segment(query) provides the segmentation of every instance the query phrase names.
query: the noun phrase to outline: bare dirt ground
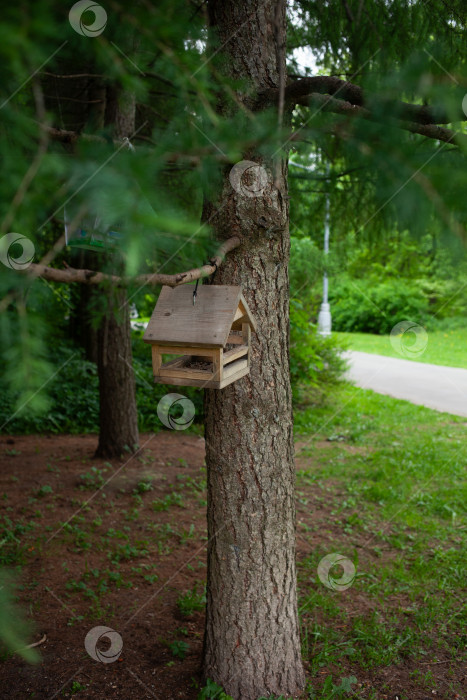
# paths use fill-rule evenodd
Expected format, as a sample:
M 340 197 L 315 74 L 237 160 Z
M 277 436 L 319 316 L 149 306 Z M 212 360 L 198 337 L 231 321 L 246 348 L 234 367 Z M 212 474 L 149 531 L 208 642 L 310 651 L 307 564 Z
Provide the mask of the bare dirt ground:
M 0 513 L 3 529 L 15 533 L 2 542 L 0 553 L 13 569 L 20 565 L 18 597 L 21 605 L 35 626 L 31 641 L 45 640 L 40 646 L 41 664 L 29 666 L 16 655 L 3 655 L 0 664 L 0 698 L 25 700 L 77 698 L 102 699 L 121 699 L 195 700 L 201 683 L 200 666 L 205 612 L 180 605 L 180 596 L 192 590 L 199 603 L 206 572 L 206 508 L 204 484 L 204 439 L 168 431 L 141 437 L 142 450 L 135 456 L 110 464 L 92 457 L 97 443 L 96 436 L 0 436 Z M 352 674 L 358 678 L 357 697 L 423 700 L 435 697 L 450 700 L 464 696 L 431 692 L 416 685 L 410 674 L 418 665 L 409 658 L 402 665 L 370 670 L 354 668 L 350 659 L 343 659 L 338 667 L 323 667 L 319 675 L 337 674 L 335 679 Z M 298 520 L 308 526 L 307 535 L 297 537 L 297 561 L 302 561 L 322 539 L 334 539 L 330 505 L 318 495 L 316 485 L 307 486 L 307 505 L 298 504 Z M 83 644 L 87 633 L 98 624 L 117 630 L 123 639 L 123 650 L 117 662 L 99 664 L 88 655 Z M 462 665 L 438 656 L 435 664 L 427 666 L 440 689 L 454 682 L 461 688 L 467 677 Z M 359 594 L 346 598 L 346 615 L 338 622 L 344 632 L 354 616 L 371 607 L 366 596 Z M 372 564 L 372 552 L 366 548 L 361 555 L 369 568 Z M 183 659 L 173 653 L 184 642 Z M 388 607 L 405 603 L 400 598 L 387 602 Z M 312 684 L 318 689 L 323 680 L 312 678 Z M 366 535 L 353 533 L 352 540 L 365 539 Z M 318 622 L 324 613 L 316 611 Z

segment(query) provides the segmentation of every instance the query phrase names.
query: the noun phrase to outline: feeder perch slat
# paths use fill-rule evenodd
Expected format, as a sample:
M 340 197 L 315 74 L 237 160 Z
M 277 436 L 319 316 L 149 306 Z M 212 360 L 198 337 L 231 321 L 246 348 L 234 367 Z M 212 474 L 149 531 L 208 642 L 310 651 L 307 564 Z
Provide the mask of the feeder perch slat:
M 224 353 L 224 366 L 229 363 L 246 354 L 247 354 L 249 349 L 247 345 L 241 345 L 237 347 L 239 348 L 234 348 Z

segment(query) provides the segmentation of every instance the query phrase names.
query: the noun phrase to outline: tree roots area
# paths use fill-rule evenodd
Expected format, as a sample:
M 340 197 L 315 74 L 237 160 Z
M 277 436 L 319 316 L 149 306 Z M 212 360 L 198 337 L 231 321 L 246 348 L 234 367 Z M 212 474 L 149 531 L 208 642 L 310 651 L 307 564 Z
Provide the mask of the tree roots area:
M 0 698 L 80 698 L 186 700 L 219 696 L 207 693 L 201 673 L 206 573 L 206 474 L 204 464 L 204 440 L 195 433 L 167 432 L 141 436 L 141 451 L 112 463 L 94 458 L 96 436 L 0 436 L 0 558 L 3 567 L 12 571 L 13 611 L 24 619 L 24 634 L 18 622 L 24 645 L 37 643 L 38 659 L 34 665 L 3 648 L 0 663 Z M 426 700 L 434 697 L 452 700 L 465 697 L 465 640 L 457 629 L 462 593 L 446 585 L 429 594 L 430 566 L 443 577 L 443 567 L 456 569 L 455 555 L 443 560 L 442 552 L 458 552 L 456 529 L 439 548 L 435 533 L 428 533 L 419 552 L 417 526 L 383 517 L 377 497 L 361 503 L 363 489 L 353 488 L 334 471 L 334 476 L 316 478 L 325 460 L 355 465 L 372 458 L 371 447 L 351 445 L 344 433 L 297 443 L 297 558 L 302 651 L 308 684 L 302 698 L 347 698 Z M 352 562 L 322 583 L 317 565 L 331 553 L 340 553 Z M 333 582 L 356 571 L 346 590 L 332 589 Z M 119 633 L 112 638 L 89 632 L 100 625 Z M 110 662 L 105 653 L 121 637 L 121 651 Z

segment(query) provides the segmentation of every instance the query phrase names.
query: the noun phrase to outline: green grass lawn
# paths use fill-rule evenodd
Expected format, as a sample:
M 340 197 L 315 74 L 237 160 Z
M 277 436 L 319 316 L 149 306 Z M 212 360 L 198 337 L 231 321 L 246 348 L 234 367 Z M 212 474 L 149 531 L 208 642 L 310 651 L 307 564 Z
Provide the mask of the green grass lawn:
M 388 356 L 401 357 L 421 362 L 454 367 L 467 368 L 467 326 L 466 329 L 460 329 L 448 331 L 436 331 L 428 333 L 428 343 L 423 353 L 413 358 L 398 354 L 391 345 L 389 335 L 382 336 L 360 333 L 335 333 L 338 337 L 344 339 L 348 345 L 349 349 Z
M 449 660 L 460 661 L 466 651 L 466 609 L 461 596 L 467 556 L 466 537 L 467 486 L 465 475 L 467 452 L 467 420 L 342 384 L 327 405 L 295 413 L 298 467 L 298 530 L 300 609 L 304 661 L 310 674 L 328 680 L 316 698 L 352 697 L 377 698 L 393 697 L 398 688 L 383 683 L 389 666 L 392 677 L 404 678 L 431 697 L 432 689 L 439 696 L 455 698 L 461 687 L 462 670 Z M 328 553 L 339 553 L 353 561 L 357 574 L 351 587 L 344 591 L 330 590 L 315 581 L 318 563 Z M 359 680 L 354 694 L 336 691 L 340 678 Z M 398 691 L 399 698 L 410 700 L 413 696 L 409 690 Z

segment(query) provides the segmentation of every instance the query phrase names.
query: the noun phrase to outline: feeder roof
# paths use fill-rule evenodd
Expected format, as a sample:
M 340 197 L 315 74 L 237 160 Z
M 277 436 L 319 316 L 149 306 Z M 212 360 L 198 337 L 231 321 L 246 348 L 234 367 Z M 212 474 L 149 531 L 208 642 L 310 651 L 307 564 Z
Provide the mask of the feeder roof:
M 165 345 L 224 347 L 234 322 L 239 329 L 242 323 L 247 323 L 256 331 L 256 323 L 246 303 L 240 286 L 208 285 L 199 285 L 195 305 L 193 305 L 193 296 L 194 286 L 189 284 L 176 287 L 163 286 L 156 305 L 142 340 L 149 343 Z

